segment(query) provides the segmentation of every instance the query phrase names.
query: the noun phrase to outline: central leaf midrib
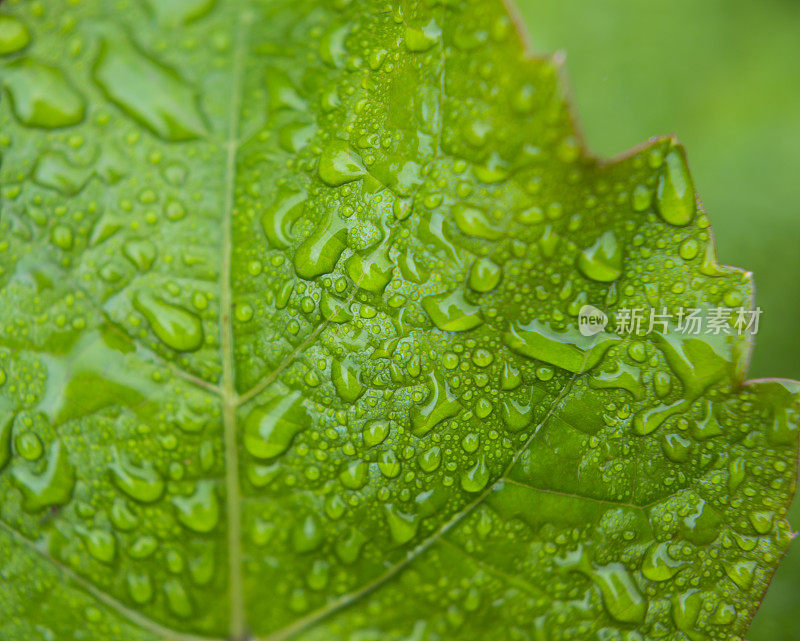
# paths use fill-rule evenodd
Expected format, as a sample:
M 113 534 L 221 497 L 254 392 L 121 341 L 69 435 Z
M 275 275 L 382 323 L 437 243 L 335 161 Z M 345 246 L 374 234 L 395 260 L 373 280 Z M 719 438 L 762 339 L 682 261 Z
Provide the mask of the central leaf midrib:
M 238 134 L 241 114 L 245 61 L 249 28 L 252 21 L 251 10 L 248 5 L 240 14 L 234 37 L 237 43 L 233 56 L 233 78 L 226 147 L 225 197 L 222 221 L 222 263 L 220 273 L 220 344 L 222 369 L 221 390 L 225 465 L 225 490 L 228 533 L 229 637 L 233 641 L 244 640 L 246 633 L 246 620 L 244 608 L 241 498 L 239 478 L 238 441 L 236 415 L 238 400 L 236 391 L 232 317 L 233 301 L 232 283 L 233 213 L 235 202 L 236 164 L 239 145 Z

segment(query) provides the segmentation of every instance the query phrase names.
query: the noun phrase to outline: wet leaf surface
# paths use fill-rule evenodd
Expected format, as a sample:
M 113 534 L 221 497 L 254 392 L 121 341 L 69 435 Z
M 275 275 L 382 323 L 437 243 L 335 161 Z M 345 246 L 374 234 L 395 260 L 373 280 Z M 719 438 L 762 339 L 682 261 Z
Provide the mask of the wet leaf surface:
M 792 381 L 743 382 L 750 344 L 736 333 L 688 335 L 672 325 L 631 337 L 612 321 L 606 331 L 584 336 L 577 315 L 588 304 L 616 319 L 624 309 L 750 309 L 750 274 L 716 264 L 708 218 L 697 203 L 682 146 L 660 138 L 614 162 L 599 162 L 583 150 L 559 84 L 558 62 L 527 56 L 502 2 L 398 3 L 149 0 L 122 6 L 86 2 L 5 2 L 0 23 L 2 186 L 0 348 L 0 635 L 4 639 L 514 639 L 739 639 L 791 538 L 785 515 L 795 484 L 799 387 Z

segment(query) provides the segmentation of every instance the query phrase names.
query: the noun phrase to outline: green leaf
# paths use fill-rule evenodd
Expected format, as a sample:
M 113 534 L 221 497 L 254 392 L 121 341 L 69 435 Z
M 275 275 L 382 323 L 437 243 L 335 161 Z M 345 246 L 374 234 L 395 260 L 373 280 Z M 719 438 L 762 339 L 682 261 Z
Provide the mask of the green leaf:
M 689 335 L 672 325 L 631 337 L 620 327 L 624 308 L 750 310 L 751 275 L 717 264 L 708 219 L 696 202 L 684 151 L 673 139 L 659 139 L 609 164 L 592 158 L 581 145 L 560 87 L 558 61 L 528 57 L 502 2 L 399 3 L 153 0 L 115 5 L 101 0 L 3 3 L 0 24 L 2 199 L 0 282 L 0 637 L 5 640 L 382 639 L 740 639 L 792 535 L 785 516 L 794 489 L 800 386 L 790 381 L 743 382 L 751 341 L 738 333 Z M 610 326 L 590 337 L 579 331 L 577 314 L 587 304 L 610 316 Z

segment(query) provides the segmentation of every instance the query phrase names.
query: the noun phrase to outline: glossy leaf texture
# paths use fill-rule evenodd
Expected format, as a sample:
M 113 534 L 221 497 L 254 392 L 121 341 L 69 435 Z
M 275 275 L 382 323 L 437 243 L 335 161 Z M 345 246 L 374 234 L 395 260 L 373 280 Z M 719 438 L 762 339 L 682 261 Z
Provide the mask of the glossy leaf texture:
M 696 201 L 684 150 L 673 139 L 658 139 L 614 162 L 601 162 L 584 151 L 560 86 L 558 61 L 528 56 L 507 7 L 495 0 L 368 2 L 284 0 L 9 0 L 0 7 L 2 194 L 0 263 L 0 638 L 4 640 L 388 640 L 741 639 L 791 536 L 785 514 L 794 490 L 798 434 L 798 383 L 744 380 L 750 342 L 734 335 L 686 335 L 672 326 L 635 338 L 609 330 L 585 338 L 575 316 L 587 303 L 611 315 L 630 308 L 750 308 L 751 274 L 717 264 L 708 218 Z

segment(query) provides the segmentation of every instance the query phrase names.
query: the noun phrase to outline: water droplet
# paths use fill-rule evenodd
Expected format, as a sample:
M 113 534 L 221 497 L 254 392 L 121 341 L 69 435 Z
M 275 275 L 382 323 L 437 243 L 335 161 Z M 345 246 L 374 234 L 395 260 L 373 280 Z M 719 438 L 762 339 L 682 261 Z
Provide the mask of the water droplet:
M 504 336 L 504 343 L 514 351 L 525 356 L 543 361 L 574 373 L 581 373 L 591 370 L 600 360 L 611 345 L 619 340 L 616 336 L 602 332 L 588 337 L 581 335 L 577 328 L 570 327 L 560 332 L 555 331 L 535 319 L 526 325 L 512 323 L 509 330 Z
M 378 467 L 382 474 L 387 478 L 396 478 L 400 473 L 402 469 L 402 466 L 395 453 L 393 450 L 385 450 L 379 454 L 378 461 Z
M 281 188 L 272 205 L 266 210 L 261 218 L 261 225 L 272 247 L 278 249 L 284 249 L 290 247 L 292 239 L 290 235 L 291 225 L 301 216 L 307 197 L 307 192 L 293 189 Z
M 383 442 L 389 434 L 390 429 L 390 425 L 389 421 L 383 420 L 375 420 L 367 423 L 362 432 L 364 443 L 367 447 L 373 447 Z
M 336 297 L 324 290 L 319 304 L 320 310 L 325 319 L 335 323 L 344 323 L 352 319 L 352 315 L 349 310 L 347 302 Z
M 439 466 L 441 462 L 441 448 L 438 446 L 433 446 L 420 454 L 418 458 L 418 464 L 423 471 L 429 473 L 435 471 Z
M 497 240 L 503 236 L 502 231 L 493 225 L 484 212 L 477 208 L 462 204 L 458 204 L 452 208 L 451 212 L 458 227 L 464 234 L 489 240 Z
M 605 607 L 611 616 L 616 620 L 623 623 L 640 624 L 644 622 L 648 607 L 648 603 L 639 590 L 630 574 L 624 565 L 617 563 L 613 563 L 593 570 L 591 577 L 600 589 Z
M 645 577 L 651 581 L 660 582 L 666 581 L 672 578 L 679 570 L 683 563 L 672 558 L 668 552 L 670 542 L 662 542 L 660 543 L 653 543 L 648 549 L 642 563 L 642 572 Z
M 611 231 L 607 231 L 596 240 L 593 245 L 582 251 L 577 260 L 577 267 L 586 277 L 599 282 L 612 282 L 619 278 L 623 270 L 622 250 L 615 234 Z
M 685 260 L 693 260 L 699 253 L 699 243 L 695 239 L 689 238 L 682 243 L 679 249 L 680 256 Z
M 347 142 L 339 140 L 333 140 L 324 149 L 319 161 L 318 172 L 321 179 L 331 187 L 336 187 L 356 180 L 365 175 L 366 171 L 359 156 L 351 149 Z
M 425 297 L 422 301 L 422 306 L 433 322 L 436 327 L 444 331 L 455 332 L 467 331 L 475 328 L 483 323 L 480 313 L 480 308 L 467 301 L 462 290 L 458 289 L 451 292 L 446 292 Z
M 184 352 L 195 351 L 202 346 L 204 339 L 204 333 L 200 318 L 193 313 L 183 308 L 164 301 L 146 290 L 141 290 L 134 296 L 134 306 L 147 320 L 156 336 L 166 345 L 174 350 Z
M 2 15 L 0 18 L 0 55 L 6 55 L 20 51 L 26 47 L 30 42 L 30 35 L 26 26 L 14 16 Z
M 148 128 L 155 134 L 165 140 L 173 142 L 191 140 L 205 134 L 207 130 L 203 115 L 200 111 L 196 91 L 184 81 L 176 71 L 163 65 L 142 51 L 126 37 L 120 36 L 112 40 L 104 40 L 101 44 L 99 56 L 93 70 L 95 80 L 108 99 L 114 103 L 132 118 Z
M 361 288 L 376 294 L 382 293 L 392 278 L 394 263 L 389 256 L 389 242 L 383 242 L 375 249 L 365 256 L 355 253 L 348 259 L 346 264 L 349 277 Z
M 309 426 L 311 421 L 302 404 L 302 398 L 299 392 L 293 392 L 282 396 L 276 396 L 265 403 L 253 409 L 248 415 L 244 423 L 244 445 L 247 451 L 253 456 L 260 459 L 269 459 L 280 455 L 288 449 L 296 435 Z
M 141 271 L 145 271 L 149 270 L 155 260 L 156 252 L 156 248 L 154 244 L 147 240 L 137 239 L 128 241 L 123 246 L 123 254 Z
M 11 458 L 12 451 L 11 444 L 12 429 L 15 417 L 15 413 L 4 413 L 0 418 L 0 471 L 7 465 Z
M 724 564 L 724 569 L 728 577 L 742 590 L 748 591 L 753 581 L 757 564 L 755 561 L 746 561 L 743 560 Z
M 365 461 L 355 460 L 347 463 L 339 474 L 339 480 L 347 489 L 354 490 L 361 489 L 366 483 L 368 479 L 368 465 Z
M 34 473 L 27 467 L 16 467 L 12 469 L 12 476 L 19 486 L 22 492 L 24 500 L 23 507 L 29 511 L 37 511 L 47 507 L 66 505 L 70 501 L 75 483 L 75 470 L 69 460 L 67 451 L 60 441 L 54 441 L 49 448 L 45 470 L 39 474 Z
M 24 125 L 51 129 L 76 125 L 85 118 L 85 100 L 68 82 L 60 70 L 26 58 L 13 62 L 5 67 L 3 80 L 11 98 L 12 105 L 15 115 Z
M 332 381 L 337 392 L 341 399 L 347 403 L 353 403 L 361 397 L 365 389 L 359 380 L 360 370 L 353 360 L 349 358 L 333 361 L 331 368 L 331 375 Z
M 214 7 L 216 0 L 146 0 L 162 25 L 171 26 L 190 23 L 204 16 Z
M 703 594 L 695 590 L 687 590 L 672 597 L 672 617 L 677 628 L 683 631 L 690 632 L 694 629 L 699 613 L 704 601 Z
M 422 437 L 442 422 L 457 415 L 461 411 L 461 406 L 451 391 L 449 385 L 442 375 L 437 372 L 430 372 L 428 380 L 428 394 L 426 402 L 422 405 L 413 405 L 409 412 L 413 434 Z
M 133 572 L 129 571 L 126 575 L 126 581 L 129 595 L 134 602 L 141 605 L 148 603 L 153 598 L 153 590 L 151 578 L 147 572 Z
M 483 293 L 493 290 L 500 282 L 502 275 L 502 268 L 490 259 L 483 257 L 475 260 L 470 268 L 469 277 L 469 286 L 475 291 Z
M 428 50 L 433 47 L 441 36 L 441 30 L 434 20 L 430 20 L 427 24 L 422 27 L 417 27 L 407 26 L 405 32 L 405 44 L 409 51 L 420 53 Z
M 312 515 L 308 515 L 301 521 L 294 526 L 292 530 L 292 544 L 296 552 L 301 553 L 306 553 L 311 552 L 319 548 L 324 539 L 324 531 L 316 517 Z
M 419 519 L 417 515 L 402 512 L 396 508 L 391 504 L 384 505 L 386 519 L 393 542 L 398 545 L 404 544 L 412 540 L 416 535 L 419 528 Z
M 775 513 L 771 511 L 759 511 L 757 512 L 751 512 L 748 517 L 751 524 L 757 533 L 762 534 L 766 534 L 771 531 L 773 524 Z
M 42 442 L 38 435 L 32 432 L 24 432 L 15 439 L 16 449 L 19 455 L 26 460 L 31 461 L 36 461 L 44 454 L 44 447 Z
M 501 403 L 500 409 L 502 418 L 507 429 L 512 432 L 518 432 L 530 425 L 534 417 L 533 411 L 534 401 L 533 388 L 528 398 L 524 401 L 518 401 L 512 398 L 505 398 Z
M 333 271 L 339 259 L 346 248 L 347 234 L 347 228 L 343 221 L 334 213 L 327 222 L 319 225 L 311 235 L 300 246 L 294 256 L 294 266 L 297 273 L 301 278 L 310 280 Z
M 474 465 L 468 470 L 461 475 L 461 487 L 467 492 L 474 493 L 479 492 L 485 488 L 488 482 L 489 474 L 484 456 L 480 456 Z
M 176 579 L 170 579 L 164 585 L 164 591 L 170 611 L 175 615 L 181 618 L 189 618 L 193 612 L 193 607 L 189 597 L 182 583 Z
M 344 564 L 353 564 L 359 557 L 364 545 L 368 540 L 365 535 L 355 528 L 351 528 L 346 536 L 338 541 L 335 546 L 335 550 L 338 557 Z
M 746 462 L 745 458 L 740 456 L 733 459 L 729 465 L 729 489 L 732 494 L 737 489 L 745 477 L 746 469 Z
M 654 407 L 648 407 L 639 411 L 634 415 L 633 424 L 633 432 L 641 436 L 645 436 L 653 432 L 657 429 L 670 417 L 687 409 L 691 405 L 690 401 L 683 400 L 679 400 L 669 404 L 660 404 Z
M 687 461 L 690 455 L 692 442 L 688 439 L 678 434 L 669 434 L 664 439 L 662 447 L 664 453 L 669 460 L 678 463 L 682 463 Z
M 116 540 L 111 532 L 101 529 L 93 529 L 87 530 L 79 531 L 83 539 L 87 549 L 91 556 L 103 563 L 108 564 L 112 563 L 116 554 Z
M 319 50 L 320 56 L 323 61 L 330 66 L 336 68 L 341 68 L 344 64 L 347 54 L 347 49 L 345 45 L 345 41 L 351 29 L 351 25 L 332 24 L 323 34 L 320 39 Z
M 640 369 L 625 363 L 617 363 L 616 369 L 611 372 L 600 372 L 594 375 L 589 381 L 590 387 L 597 389 L 623 389 L 631 393 L 635 400 L 644 400 L 646 391 L 641 381 Z
M 126 455 L 114 450 L 114 460 L 109 466 L 113 481 L 118 488 L 134 500 L 145 503 L 152 503 L 160 499 L 164 492 L 165 488 L 164 480 L 154 467 L 150 460 L 139 466 L 135 466 L 127 459 Z
M 209 480 L 202 480 L 197 482 L 195 491 L 191 496 L 185 497 L 181 496 L 173 497 L 172 502 L 177 509 L 178 521 L 190 530 L 201 533 L 211 532 L 217 525 L 220 515 L 219 502 L 213 482 Z
M 284 109 L 303 111 L 307 108 L 307 103 L 298 93 L 296 88 L 286 72 L 282 69 L 275 67 L 271 67 L 266 70 L 265 74 L 266 84 L 269 96 L 269 104 L 270 113 Z
M 719 536 L 724 523 L 718 513 L 705 501 L 701 499 L 697 501 L 693 512 L 683 518 L 681 525 L 681 532 L 684 537 L 691 542 L 699 546 L 704 546 L 709 544 L 716 540 Z
M 519 370 L 506 361 L 503 365 L 503 370 L 501 374 L 501 389 L 508 391 L 515 389 L 521 384 L 522 380 Z
M 675 145 L 665 157 L 657 188 L 656 197 L 657 207 L 660 215 L 667 223 L 678 226 L 682 226 L 688 224 L 694 216 L 696 208 L 696 202 L 693 182 L 687 166 L 684 148 Z

